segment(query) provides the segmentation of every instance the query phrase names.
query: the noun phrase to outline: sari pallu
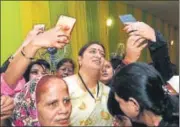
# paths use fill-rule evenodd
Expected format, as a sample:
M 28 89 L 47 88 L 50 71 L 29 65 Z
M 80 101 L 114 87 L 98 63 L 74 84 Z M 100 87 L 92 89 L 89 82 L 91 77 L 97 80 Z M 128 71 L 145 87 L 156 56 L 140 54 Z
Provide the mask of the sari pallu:
M 12 119 L 12 125 L 15 126 L 40 126 L 39 122 L 38 121 L 38 117 L 36 103 L 36 99 L 35 95 L 37 83 L 38 83 L 39 79 L 34 79 L 25 84 L 24 88 L 14 97 L 15 104 L 15 108 L 13 112 Z

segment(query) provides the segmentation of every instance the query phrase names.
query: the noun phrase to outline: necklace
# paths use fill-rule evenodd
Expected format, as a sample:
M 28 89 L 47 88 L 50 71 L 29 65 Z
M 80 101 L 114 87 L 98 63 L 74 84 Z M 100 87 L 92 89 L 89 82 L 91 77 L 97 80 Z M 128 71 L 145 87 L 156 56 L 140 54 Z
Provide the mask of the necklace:
M 95 98 L 87 86 L 82 78 L 82 77 L 79 72 L 78 75 L 81 81 L 88 92 L 95 101 L 95 102 L 99 100 L 98 98 L 99 90 L 99 82 L 97 82 L 98 86 L 97 84 L 97 96 L 96 94 L 97 99 Z

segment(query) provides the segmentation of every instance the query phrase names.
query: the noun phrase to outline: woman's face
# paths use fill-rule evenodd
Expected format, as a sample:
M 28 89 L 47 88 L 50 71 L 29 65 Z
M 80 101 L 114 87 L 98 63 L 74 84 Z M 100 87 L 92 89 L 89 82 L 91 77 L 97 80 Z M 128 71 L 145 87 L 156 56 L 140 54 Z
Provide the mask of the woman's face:
M 74 74 L 74 70 L 73 65 L 69 62 L 65 62 L 57 71 L 57 76 L 61 78 L 66 78 L 64 77 L 70 76 Z
M 94 69 L 101 69 L 104 62 L 105 53 L 103 48 L 99 45 L 97 44 L 93 44 L 89 46 L 84 52 L 82 56 L 79 56 L 79 63 L 80 67 L 84 67 Z
M 103 67 L 101 71 L 100 81 L 103 81 L 101 82 L 106 83 L 110 81 L 113 75 L 113 69 L 111 63 L 109 61 L 105 61 Z
M 133 101 L 129 100 L 127 101 L 123 99 L 116 94 L 115 95 L 115 99 L 119 104 L 119 108 L 123 111 L 126 116 L 133 120 L 135 120 L 139 113 L 139 110 L 137 106 Z
M 67 86 L 62 80 L 58 79 L 59 80 L 52 80 L 44 90 L 40 96 L 39 96 L 37 104 L 38 114 L 38 119 L 41 126 L 69 126 L 70 122 L 70 116 L 72 108 L 69 95 Z
M 30 80 L 41 77 L 42 76 L 49 73 L 49 69 L 47 69 L 42 65 L 34 64 L 31 69 L 30 72 L 29 76 L 29 80 Z

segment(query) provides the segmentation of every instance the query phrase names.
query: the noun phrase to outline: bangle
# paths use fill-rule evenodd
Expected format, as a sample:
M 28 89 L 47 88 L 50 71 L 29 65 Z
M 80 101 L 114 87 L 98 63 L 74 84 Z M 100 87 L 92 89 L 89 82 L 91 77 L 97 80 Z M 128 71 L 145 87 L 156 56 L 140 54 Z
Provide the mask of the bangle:
M 35 58 L 31 57 L 26 56 L 25 52 L 24 54 L 24 46 L 21 51 L 21 54 L 26 58 L 31 60 L 31 61 Z

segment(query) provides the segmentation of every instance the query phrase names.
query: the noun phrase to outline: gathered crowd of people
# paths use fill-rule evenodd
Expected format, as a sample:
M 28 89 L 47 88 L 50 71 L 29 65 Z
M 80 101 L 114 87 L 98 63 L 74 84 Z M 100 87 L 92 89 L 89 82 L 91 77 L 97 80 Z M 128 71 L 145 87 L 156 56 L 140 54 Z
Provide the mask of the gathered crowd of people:
M 70 33 L 65 32 L 69 30 L 69 26 L 57 26 L 46 31 L 42 29 L 35 28 L 31 30 L 18 50 L 4 62 L 1 68 L 1 126 L 136 126 L 140 127 L 151 126 L 179 126 L 179 92 L 170 90 L 168 82 L 175 74 L 171 65 L 167 43 L 162 34 L 143 22 L 135 22 L 131 23 L 126 23 L 123 30 L 128 36 L 123 57 L 118 56 L 114 56 L 109 60 L 106 59 L 105 48 L 99 41 L 90 41 L 80 48 L 77 61 L 77 66 L 71 58 L 64 58 L 57 63 L 55 75 L 51 73 L 50 65 L 46 60 L 40 59 L 33 60 L 35 56 L 41 48 L 54 48 L 61 49 L 70 42 Z M 149 49 L 153 64 L 148 63 L 138 62 L 144 48 Z M 75 69 L 78 65 L 78 71 L 75 74 Z

